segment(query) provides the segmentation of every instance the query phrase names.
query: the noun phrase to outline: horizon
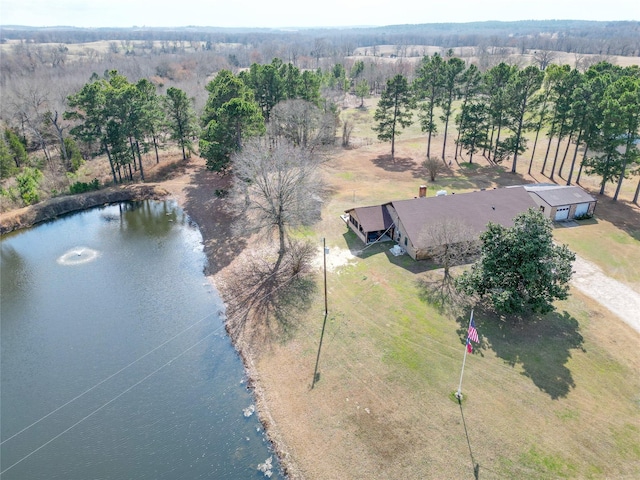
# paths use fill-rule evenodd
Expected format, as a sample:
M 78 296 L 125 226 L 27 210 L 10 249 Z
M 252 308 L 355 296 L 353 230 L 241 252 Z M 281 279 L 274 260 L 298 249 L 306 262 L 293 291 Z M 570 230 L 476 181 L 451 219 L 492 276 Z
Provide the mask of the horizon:
M 284 0 L 273 0 L 267 3 L 255 0 L 242 0 L 232 3 L 214 0 L 202 5 L 198 0 L 183 0 L 177 5 L 171 0 L 157 0 L 152 3 L 145 0 L 93 0 L 88 4 L 83 0 L 60 0 L 54 3 L 47 0 L 1 0 L 0 7 L 3 27 L 54 28 L 58 27 L 87 28 L 201 28 L 272 29 L 276 30 L 307 29 L 369 28 L 401 25 L 444 24 L 460 24 L 482 22 L 553 21 L 638 21 L 640 17 L 640 4 L 634 0 L 612 0 L 606 3 L 598 0 L 540 0 L 534 4 L 509 0 L 487 0 L 480 2 L 473 0 L 451 0 L 445 4 L 430 5 L 426 8 L 413 1 L 401 1 L 391 8 L 383 0 L 352 0 L 347 4 L 338 0 L 327 0 L 311 14 L 297 10 Z
M 101 29 L 114 29 L 118 30 L 139 29 L 209 29 L 236 30 L 270 30 L 283 31 L 294 30 L 351 29 L 386 28 L 400 26 L 445 25 L 464 25 L 498 23 L 505 23 L 503 24 L 526 22 L 538 22 L 542 23 L 551 22 L 575 22 L 598 23 L 611 23 L 640 22 L 636 20 L 588 20 L 572 18 L 550 18 L 546 19 L 497 20 L 480 20 L 464 22 L 433 22 L 369 25 L 348 25 L 334 26 L 328 25 L 306 26 L 261 27 L 241 26 L 226 26 L 198 24 L 182 25 L 153 26 L 147 25 L 115 26 L 107 26 L 93 27 L 61 24 L 57 25 L 48 25 L 44 26 L 21 24 L 7 24 L 0 22 L 0 28 L 43 29 L 57 29 L 61 28 L 98 30 Z

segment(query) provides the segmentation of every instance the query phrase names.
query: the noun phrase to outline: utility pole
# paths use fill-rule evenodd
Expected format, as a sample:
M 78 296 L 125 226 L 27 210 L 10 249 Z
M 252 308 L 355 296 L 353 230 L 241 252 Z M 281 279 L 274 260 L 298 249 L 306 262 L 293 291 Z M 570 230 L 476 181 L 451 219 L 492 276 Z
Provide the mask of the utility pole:
M 312 382 L 311 389 L 313 389 L 317 379 L 318 375 L 317 373 L 321 349 L 324 334 L 328 313 L 327 286 L 326 254 L 327 256 L 326 240 L 327 239 L 323 238 L 323 255 L 324 277 L 324 297 L 325 305 L 324 318 L 316 361 L 313 378 Z

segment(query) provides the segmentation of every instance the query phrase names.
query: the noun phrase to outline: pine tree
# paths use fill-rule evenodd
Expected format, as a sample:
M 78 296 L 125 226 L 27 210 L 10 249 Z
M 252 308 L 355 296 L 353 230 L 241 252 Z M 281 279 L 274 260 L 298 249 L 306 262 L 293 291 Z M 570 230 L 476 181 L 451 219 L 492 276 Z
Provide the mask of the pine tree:
M 391 158 L 394 162 L 395 148 L 395 137 L 401 133 L 401 128 L 405 128 L 411 125 L 412 121 L 412 110 L 414 103 L 412 94 L 407 79 L 403 75 L 399 74 L 387 81 L 386 88 L 382 94 L 374 115 L 374 120 L 379 123 L 373 127 L 374 131 L 378 133 L 378 139 L 382 141 L 391 141 Z

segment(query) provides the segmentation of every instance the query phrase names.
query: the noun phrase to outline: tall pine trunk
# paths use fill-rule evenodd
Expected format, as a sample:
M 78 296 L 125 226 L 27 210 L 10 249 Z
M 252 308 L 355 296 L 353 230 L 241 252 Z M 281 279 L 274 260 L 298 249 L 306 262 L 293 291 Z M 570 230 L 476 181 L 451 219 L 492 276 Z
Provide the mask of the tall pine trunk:
M 558 155 L 560 147 L 562 140 L 562 134 L 564 127 L 565 123 L 564 118 L 560 126 L 558 134 L 558 140 L 554 157 L 550 178 L 550 180 L 554 180 L 555 169 L 557 164 Z
M 542 127 L 545 111 L 546 113 L 546 98 L 545 100 L 542 109 L 540 113 L 540 119 L 536 131 L 536 133 L 532 149 L 532 151 L 529 165 L 528 174 L 531 174 L 531 171 L 538 140 L 540 131 Z
M 549 139 L 542 167 L 540 173 L 544 174 L 550 150 L 553 137 L 553 133 L 556 123 L 555 118 L 554 120 L 549 131 Z
M 587 156 L 587 154 L 589 147 L 588 143 L 585 144 L 585 149 L 582 160 L 581 161 L 579 171 L 576 180 L 576 184 L 578 184 L 579 186 L 580 179 Z
M 110 153 L 106 139 L 103 139 L 103 145 L 107 155 L 112 173 L 114 185 L 115 184 L 119 183 L 118 182 L 116 175 L 116 173 L 113 160 Z
M 145 182 L 143 167 L 142 159 L 139 144 L 140 143 L 136 140 L 135 144 L 136 148 L 136 151 L 138 158 L 139 165 L 140 169 L 141 181 Z
M 156 163 L 159 164 L 159 156 L 157 138 L 155 134 L 152 136 L 155 153 L 156 159 Z
M 617 201 L 619 193 L 620 192 L 622 183 L 625 176 L 627 163 L 632 141 L 631 141 L 633 136 L 631 131 L 627 131 L 627 142 L 621 170 L 616 189 L 614 196 L 612 200 Z
M 443 146 L 442 155 L 442 159 L 446 166 L 447 163 L 445 159 L 445 155 L 447 139 L 447 137 L 448 127 L 450 114 L 446 118 L 444 131 Z
M 608 154 L 606 158 L 605 164 L 605 168 L 602 176 L 602 180 L 600 189 L 599 193 L 600 195 L 604 195 L 607 180 L 609 175 L 611 159 L 611 154 Z
M 571 185 L 571 182 L 573 174 L 578 151 L 580 146 L 581 139 L 582 139 L 583 130 L 582 127 L 579 131 L 574 152 L 572 159 L 570 170 L 568 176 L 566 185 Z
M 568 140 L 562 160 L 560 166 L 559 171 L 558 173 L 559 177 L 563 178 L 562 175 L 563 170 L 567 156 L 570 147 L 573 134 L 573 132 L 571 132 L 569 136 Z

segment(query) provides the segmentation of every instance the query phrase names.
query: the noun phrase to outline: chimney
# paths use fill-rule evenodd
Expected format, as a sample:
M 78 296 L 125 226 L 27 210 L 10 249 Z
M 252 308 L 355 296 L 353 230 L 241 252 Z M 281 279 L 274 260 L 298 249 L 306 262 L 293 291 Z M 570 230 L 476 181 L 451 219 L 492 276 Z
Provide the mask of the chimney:
M 425 185 L 421 185 L 419 188 L 419 197 L 421 198 L 426 197 L 427 186 Z

